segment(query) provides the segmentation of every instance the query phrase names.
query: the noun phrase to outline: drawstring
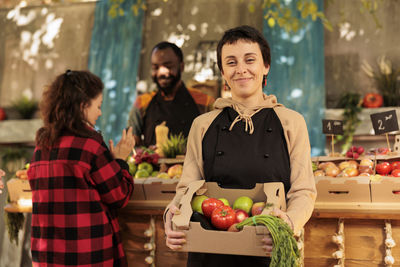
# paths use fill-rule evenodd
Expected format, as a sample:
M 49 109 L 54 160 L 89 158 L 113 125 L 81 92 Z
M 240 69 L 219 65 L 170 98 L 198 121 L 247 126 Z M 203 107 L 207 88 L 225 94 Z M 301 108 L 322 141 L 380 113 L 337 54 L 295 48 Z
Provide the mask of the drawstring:
M 262 107 L 258 109 L 251 114 L 247 115 L 245 114 L 241 114 L 239 111 L 239 109 L 236 104 L 233 104 L 232 107 L 238 114 L 238 115 L 234 120 L 231 125 L 229 129 L 229 131 L 231 131 L 236 123 L 242 120 L 246 121 L 245 122 L 245 131 L 246 133 L 249 129 L 249 134 L 252 134 L 254 131 L 254 126 L 251 117 L 258 112 L 263 109 Z

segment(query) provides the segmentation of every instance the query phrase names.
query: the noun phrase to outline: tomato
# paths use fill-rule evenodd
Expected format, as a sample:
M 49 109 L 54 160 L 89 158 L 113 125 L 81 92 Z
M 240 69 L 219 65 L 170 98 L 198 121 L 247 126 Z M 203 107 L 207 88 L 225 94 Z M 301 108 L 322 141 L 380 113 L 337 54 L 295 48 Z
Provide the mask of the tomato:
M 217 207 L 212 213 L 211 217 L 211 221 L 212 225 L 221 230 L 227 230 L 230 226 L 236 222 L 236 219 L 235 210 L 229 207 L 224 205 L 224 206 Z
M 400 169 L 394 169 L 391 173 L 392 176 L 395 177 L 400 177 Z
M 4 109 L 2 108 L 0 108 L 0 121 L 7 119 L 6 118 L 6 113 Z
M 381 175 L 388 175 L 391 171 L 391 167 L 390 163 L 386 162 L 382 162 L 376 165 L 376 172 Z
M 235 222 L 238 223 L 242 222 L 244 220 L 249 217 L 248 213 L 245 211 L 240 209 L 236 209 L 238 210 L 235 210 Z
M 395 161 L 390 164 L 391 165 L 391 169 L 393 169 L 391 170 L 400 169 L 400 161 Z
M 249 214 L 251 210 L 253 204 L 253 200 L 250 198 L 246 196 L 241 196 L 235 200 L 233 205 L 233 209 L 240 209 L 245 211 Z
M 202 203 L 202 211 L 205 216 L 209 218 L 210 218 L 214 209 L 221 206 L 225 206 L 224 205 L 222 201 L 215 198 L 207 198 L 209 199 L 205 199 Z
M 367 93 L 364 97 L 363 102 L 363 106 L 367 108 L 377 108 L 382 106 L 383 104 L 383 98 L 380 94 L 376 93 Z

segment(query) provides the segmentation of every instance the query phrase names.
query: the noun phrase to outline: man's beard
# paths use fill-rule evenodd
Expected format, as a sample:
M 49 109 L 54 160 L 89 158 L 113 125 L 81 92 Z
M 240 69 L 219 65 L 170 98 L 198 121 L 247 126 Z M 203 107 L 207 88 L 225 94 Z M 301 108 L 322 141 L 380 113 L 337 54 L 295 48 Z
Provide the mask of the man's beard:
M 173 91 L 176 85 L 177 85 L 181 78 L 181 74 L 179 71 L 176 76 L 172 75 L 169 76 L 171 79 L 167 85 L 163 86 L 158 82 L 158 79 L 163 78 L 167 78 L 164 75 L 159 77 L 155 76 L 153 76 L 153 80 L 156 84 L 158 89 L 162 91 L 165 95 L 170 95 Z

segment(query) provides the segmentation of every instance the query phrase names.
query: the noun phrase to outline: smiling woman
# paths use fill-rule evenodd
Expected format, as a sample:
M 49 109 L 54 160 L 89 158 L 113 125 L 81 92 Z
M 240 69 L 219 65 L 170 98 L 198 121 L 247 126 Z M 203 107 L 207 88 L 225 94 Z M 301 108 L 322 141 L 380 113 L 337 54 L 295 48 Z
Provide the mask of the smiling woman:
M 306 124 L 302 115 L 279 104 L 275 96 L 263 94 L 262 88 L 270 69 L 270 48 L 263 36 L 254 28 L 247 26 L 242 26 L 226 31 L 217 47 L 217 60 L 222 75 L 231 90 L 232 98 L 216 100 L 214 110 L 198 117 L 194 120 L 189 134 L 187 150 L 182 176 L 177 188 L 177 194 L 166 210 L 165 222 L 166 244 L 172 249 L 178 249 L 186 242 L 184 233 L 171 230 L 171 219 L 174 214 L 179 212 L 177 207 L 190 182 L 203 179 L 209 182 L 217 182 L 221 187 L 247 189 L 252 188 L 257 183 L 282 182 L 285 189 L 288 210 L 277 210 L 274 215 L 279 217 L 297 233 L 309 219 L 313 210 L 316 192 L 310 157 L 310 148 Z M 238 266 L 270 266 L 270 257 L 260 257 L 198 253 L 188 253 L 188 267 Z M 272 252 L 272 238 L 268 235 L 263 238 L 263 248 L 268 252 Z

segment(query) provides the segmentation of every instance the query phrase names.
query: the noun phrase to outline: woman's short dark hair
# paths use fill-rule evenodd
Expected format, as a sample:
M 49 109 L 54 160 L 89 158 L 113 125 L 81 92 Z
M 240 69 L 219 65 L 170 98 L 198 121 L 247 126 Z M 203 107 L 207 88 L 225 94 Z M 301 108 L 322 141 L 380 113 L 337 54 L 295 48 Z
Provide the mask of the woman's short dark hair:
M 91 136 L 93 132 L 87 125 L 84 117 L 83 108 L 90 104 L 90 102 L 102 93 L 104 87 L 100 78 L 89 71 L 73 71 L 67 70 L 66 73 L 57 76 L 50 86 L 45 89 L 40 104 L 41 115 L 43 120 L 44 126 L 37 131 L 36 136 L 36 142 L 39 147 L 46 149 L 54 145 L 59 138 L 66 132 L 85 137 Z
M 271 60 L 270 48 L 268 42 L 260 32 L 256 29 L 252 27 L 247 25 L 243 25 L 238 27 L 227 30 L 219 42 L 217 46 L 217 63 L 219 68 L 221 72 L 223 71 L 222 67 L 222 63 L 221 56 L 222 48 L 226 43 L 231 44 L 235 43 L 239 40 L 249 40 L 247 41 L 258 43 L 260 48 L 265 66 L 270 66 Z
M 176 45 L 172 43 L 164 41 L 163 41 L 154 46 L 151 52 L 151 54 L 157 49 L 159 50 L 163 50 L 169 48 L 171 48 L 176 56 L 178 57 L 180 63 L 183 62 L 183 53 L 181 49 Z

